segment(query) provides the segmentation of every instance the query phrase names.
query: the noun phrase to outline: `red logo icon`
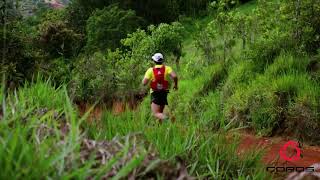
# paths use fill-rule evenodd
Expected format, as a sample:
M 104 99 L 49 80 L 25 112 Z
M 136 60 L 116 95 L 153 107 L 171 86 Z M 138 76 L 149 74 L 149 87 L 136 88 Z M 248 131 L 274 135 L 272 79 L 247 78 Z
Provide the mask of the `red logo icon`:
M 279 153 L 281 158 L 287 161 L 293 162 L 291 161 L 296 161 L 300 160 L 301 156 L 299 155 L 301 155 L 301 151 L 299 147 L 299 143 L 294 141 L 290 141 L 288 142 L 281 148 Z M 296 154 L 292 156 L 288 157 L 287 152 L 287 150 L 289 147 L 294 148 Z

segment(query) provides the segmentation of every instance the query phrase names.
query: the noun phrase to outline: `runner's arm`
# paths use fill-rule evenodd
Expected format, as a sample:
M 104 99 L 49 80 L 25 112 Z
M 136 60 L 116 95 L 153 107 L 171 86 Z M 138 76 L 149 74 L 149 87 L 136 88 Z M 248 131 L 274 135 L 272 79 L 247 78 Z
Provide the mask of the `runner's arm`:
M 149 68 L 146 72 L 143 80 L 142 81 L 142 85 L 144 86 L 148 85 L 150 80 L 152 76 L 152 68 Z
M 170 77 L 173 79 L 174 83 L 174 87 L 173 87 L 176 91 L 178 88 L 178 79 L 177 75 L 173 70 L 170 74 Z
M 142 83 L 144 86 L 148 85 L 149 81 L 149 79 L 145 77 L 142 82 Z

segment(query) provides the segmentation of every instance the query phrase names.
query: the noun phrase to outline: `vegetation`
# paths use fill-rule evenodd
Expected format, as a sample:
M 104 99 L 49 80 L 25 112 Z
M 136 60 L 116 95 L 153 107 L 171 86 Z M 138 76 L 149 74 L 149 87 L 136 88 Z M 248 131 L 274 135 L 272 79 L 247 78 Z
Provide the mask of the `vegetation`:
M 310 144 L 320 144 L 320 59 L 320 5 L 315 0 L 243 1 L 221 0 L 217 1 L 197 0 L 126 1 L 122 0 L 105 1 L 99 0 L 75 0 L 62 9 L 52 9 L 42 3 L 35 5 L 39 10 L 27 17 L 22 11 L 25 4 L 11 1 L 1 4 L 1 27 L 0 31 L 2 59 L 0 69 L 2 79 L 0 97 L 0 165 L 3 169 L 0 179 L 41 179 L 46 178 L 65 179 L 111 178 L 115 179 L 132 178 L 143 179 L 151 177 L 159 179 L 177 178 L 220 179 L 272 179 L 261 163 L 262 152 L 256 151 L 239 155 L 238 148 L 241 136 L 234 132 L 238 129 L 249 129 L 261 136 L 285 135 Z M 170 93 L 168 113 L 175 115 L 176 122 L 159 125 L 150 115 L 150 98 L 143 98 L 147 91 L 140 86 L 145 70 L 152 65 L 150 58 L 155 51 L 165 53 L 166 63 L 176 69 L 180 79 L 179 91 Z M 76 105 L 83 103 L 111 107 L 114 102 L 139 104 L 134 110 L 127 110 L 116 116 L 109 107 L 103 110 L 102 116 L 90 121 L 90 114 L 94 106 L 87 112 L 81 112 Z
M 116 49 L 116 48 L 120 47 L 120 40 L 125 38 L 127 34 L 128 34 L 136 30 L 142 23 L 142 19 L 136 16 L 134 11 L 131 10 L 127 11 L 119 9 L 117 6 L 109 6 L 103 9 L 95 11 L 93 15 L 88 19 L 87 24 L 87 39 L 88 37 L 87 43 L 88 51 L 93 51 L 95 47 L 101 50 L 106 50 L 106 48 Z
M 265 176 L 257 160 L 260 154 L 248 155 L 241 160 L 237 155 L 236 143 L 229 139 L 231 145 L 224 144 L 226 140 L 224 133 L 220 135 L 204 134 L 195 121 L 187 124 L 180 122 L 176 124 L 167 124 L 160 127 L 155 124 L 151 125 L 151 121 L 148 110 L 148 102 L 140 106 L 139 113 L 129 112 L 124 113 L 119 116 L 114 116 L 106 111 L 100 122 L 92 124 L 85 121 L 86 115 L 81 118 L 73 107 L 64 87 L 56 89 L 51 85 L 50 81 L 39 80 L 20 89 L 14 94 L 8 95 L 3 105 L 6 106 L 0 125 L 1 129 L 1 154 L 0 163 L 4 170 L 0 178 L 15 178 L 26 177 L 31 179 L 43 177 L 52 178 L 73 178 L 80 179 L 94 177 L 112 177 L 116 179 L 127 176 L 141 178 L 150 176 L 170 177 L 189 176 L 178 169 L 172 172 L 167 168 L 183 168 L 176 165 L 179 161 L 184 168 L 192 169 L 191 173 L 200 177 L 205 177 L 209 176 L 221 179 L 235 177 L 245 178 L 254 174 L 258 178 Z M 174 160 L 179 156 L 183 161 Z

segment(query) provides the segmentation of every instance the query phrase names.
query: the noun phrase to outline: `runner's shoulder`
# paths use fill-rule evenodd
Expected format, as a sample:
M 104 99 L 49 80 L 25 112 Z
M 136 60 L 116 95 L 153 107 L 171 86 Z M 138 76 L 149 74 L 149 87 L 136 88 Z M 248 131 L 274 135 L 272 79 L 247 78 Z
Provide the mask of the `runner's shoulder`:
M 166 64 L 165 69 L 166 67 L 167 72 L 171 73 L 173 70 L 171 66 L 167 66 Z
M 153 70 L 153 68 L 148 68 L 145 74 L 145 78 L 149 78 L 148 79 L 152 78 Z
M 153 71 L 153 67 L 151 67 L 147 69 L 147 72 L 152 72 Z

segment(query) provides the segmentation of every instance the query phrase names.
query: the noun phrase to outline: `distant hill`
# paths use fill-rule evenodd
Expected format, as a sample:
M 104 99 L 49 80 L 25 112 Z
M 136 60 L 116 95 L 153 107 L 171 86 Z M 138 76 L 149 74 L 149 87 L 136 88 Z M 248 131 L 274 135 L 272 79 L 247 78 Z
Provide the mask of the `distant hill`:
M 21 2 L 20 1 L 19 7 L 20 5 L 20 11 L 23 17 L 24 16 L 30 16 L 34 14 L 36 10 L 43 7 L 54 8 L 62 8 L 66 6 L 70 1 L 71 0 L 25 0 Z
M 55 8 L 62 8 L 66 6 L 70 1 L 71 0 L 45 0 L 45 3 L 49 4 L 50 7 Z

